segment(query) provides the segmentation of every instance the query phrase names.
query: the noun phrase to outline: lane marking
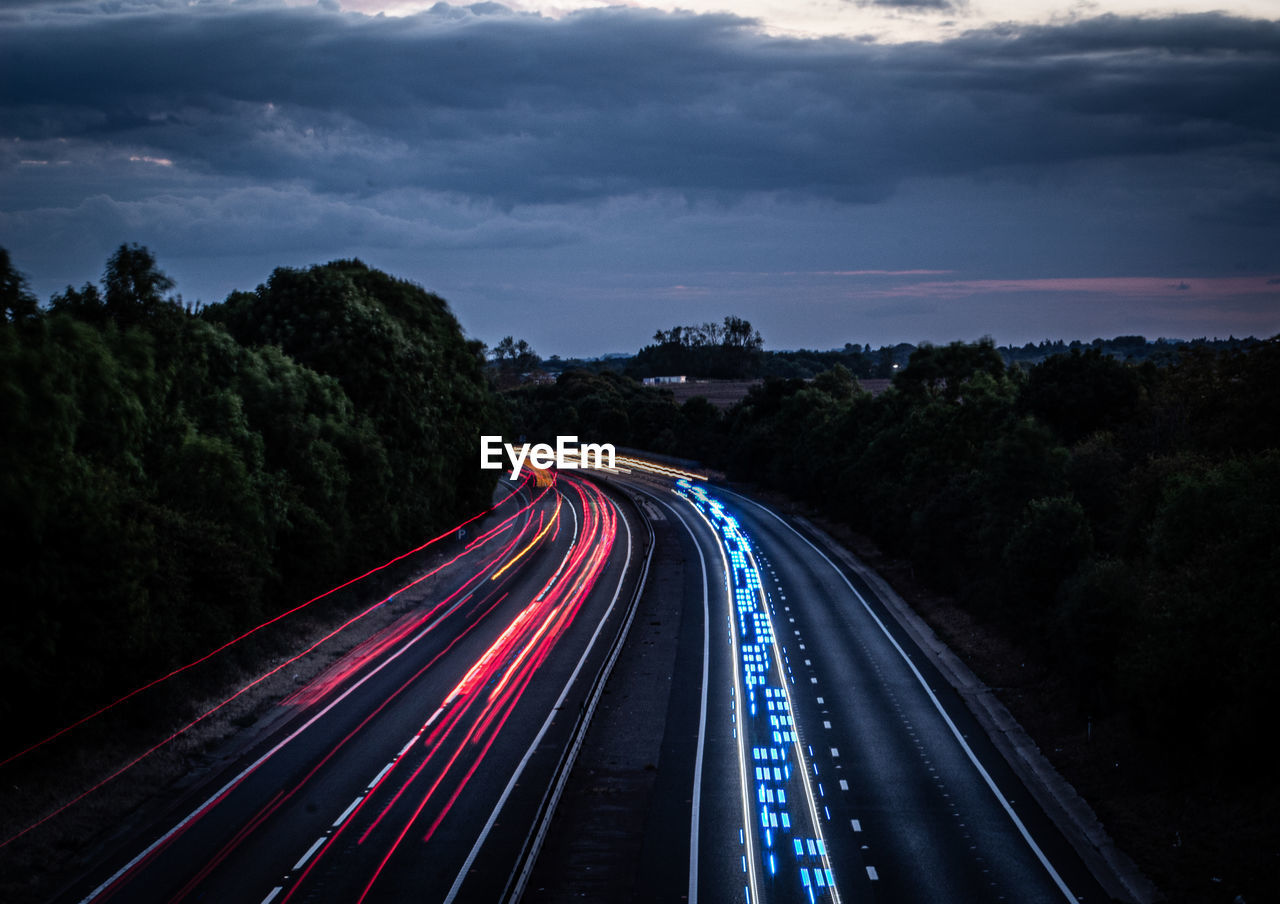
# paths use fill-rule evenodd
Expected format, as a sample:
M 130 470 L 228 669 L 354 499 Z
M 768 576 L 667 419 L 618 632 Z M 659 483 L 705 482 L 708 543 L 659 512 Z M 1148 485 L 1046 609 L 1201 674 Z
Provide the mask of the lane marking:
M 310 859 L 325 841 L 327 836 L 320 836 L 293 867 L 291 871 L 295 872 L 301 869 Z
M 340 827 L 343 822 L 347 819 L 365 797 L 362 795 L 355 798 L 348 807 L 331 826 L 334 828 Z
M 702 680 L 699 729 L 695 763 L 690 836 L 690 858 L 688 900 L 690 904 L 696 904 L 698 880 L 698 849 L 700 833 L 700 804 L 708 705 L 709 667 L 709 626 L 710 622 L 709 605 L 709 580 L 705 557 L 694 533 L 682 514 L 664 501 L 663 505 L 678 518 L 688 533 L 698 553 L 703 579 L 703 612 L 704 618 Z
M 374 779 L 367 785 L 367 790 L 370 790 L 376 786 L 395 765 L 399 758 L 398 756 L 397 759 L 387 763 Z

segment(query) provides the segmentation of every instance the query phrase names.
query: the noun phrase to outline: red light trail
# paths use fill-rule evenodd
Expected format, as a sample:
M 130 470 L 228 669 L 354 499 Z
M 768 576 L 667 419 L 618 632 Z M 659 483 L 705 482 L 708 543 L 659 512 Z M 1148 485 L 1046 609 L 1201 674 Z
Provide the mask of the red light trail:
M 357 901 L 364 901 L 415 829 L 424 845 L 434 837 L 482 765 L 543 666 L 572 625 L 609 561 L 618 528 L 618 512 L 598 488 L 580 479 L 552 475 L 527 488 L 534 496 L 467 544 L 462 551 L 358 615 L 304 651 L 299 657 L 402 592 L 477 553 L 479 560 L 460 575 L 449 578 L 447 595 L 369 638 L 284 703 L 324 708 L 251 764 L 195 810 L 86 897 L 87 902 L 112 895 L 226 799 L 264 763 L 391 662 L 447 622 L 447 643 L 396 687 L 374 701 L 356 724 L 285 788 L 264 794 L 263 801 L 168 900 L 178 902 L 196 892 L 250 837 L 273 830 L 288 803 L 321 780 L 326 766 L 363 735 L 379 715 L 449 654 L 448 667 L 461 677 L 397 754 L 372 776 L 363 790 L 291 868 L 281 865 L 286 879 L 267 896 L 268 900 L 289 901 L 348 829 L 356 826 L 354 845 L 371 847 L 367 878 L 359 879 Z M 472 661 L 457 662 L 456 646 L 501 610 L 510 621 Z M 550 576 L 525 591 L 525 600 L 512 599 L 513 581 L 530 568 L 552 569 L 539 550 L 554 546 L 563 529 L 572 530 Z M 294 660 L 293 656 L 105 779 L 105 783 Z M 47 817 L 43 822 L 97 789 L 98 784 Z
M 259 676 L 125 763 L 91 786 L 9 837 L 0 842 L 0 850 L 79 803 L 188 731 L 288 666 L 304 657 L 404 592 L 478 549 L 506 530 L 521 516 L 527 518 L 533 507 L 549 492 L 549 488 L 541 491 L 530 501 L 517 509 L 496 527 L 486 533 L 484 541 L 474 540 L 461 553 L 403 586 L 344 622 L 301 651 Z M 485 515 L 500 510 L 527 485 L 527 480 L 489 509 L 416 547 L 265 622 L 185 665 L 140 687 L 1 762 L 0 767 L 43 746 L 133 697 L 210 659 L 264 628 L 340 590 L 383 570 L 389 566 L 429 547 Z M 513 539 L 495 558 L 501 557 L 517 541 Z M 423 618 L 428 618 L 450 600 L 445 600 Z

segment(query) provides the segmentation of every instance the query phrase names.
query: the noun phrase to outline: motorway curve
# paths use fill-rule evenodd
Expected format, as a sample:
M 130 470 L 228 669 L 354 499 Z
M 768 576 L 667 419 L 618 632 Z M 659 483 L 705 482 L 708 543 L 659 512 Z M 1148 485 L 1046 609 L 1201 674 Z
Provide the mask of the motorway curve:
M 648 728 L 664 735 L 659 782 L 682 791 L 688 833 L 646 831 L 638 868 L 616 899 L 642 901 L 672 896 L 672 861 L 689 865 L 681 896 L 693 901 L 1067 902 L 1112 900 L 982 731 L 964 703 L 859 576 L 834 562 L 817 539 L 767 507 L 727 489 L 635 474 L 610 478 L 636 497 L 656 521 L 658 559 L 684 569 L 687 579 L 667 584 L 676 601 L 649 600 L 655 612 L 682 613 L 670 679 L 672 691 L 664 722 Z M 538 901 L 568 900 L 575 884 L 554 881 L 555 863 L 539 864 L 546 887 Z M 678 700 L 700 694 L 695 716 Z
M 424 598 L 410 613 L 367 641 L 281 705 L 273 729 L 199 788 L 172 803 L 163 817 L 133 835 L 61 898 L 81 902 L 302 902 L 306 901 L 499 900 L 515 881 L 545 798 L 602 666 L 624 625 L 649 543 L 643 526 L 591 482 L 562 474 L 516 493 L 423 584 Z
M 283 702 L 268 729 L 217 772 L 125 838 L 58 900 L 72 902 L 509 901 L 524 895 L 529 900 L 776 902 L 1098 902 L 1111 900 L 1008 766 L 959 698 L 867 584 L 824 552 L 822 540 L 767 507 L 727 489 L 637 472 L 597 480 L 566 472 L 511 494 L 467 543 L 433 570 L 414 609 Z M 649 638 L 630 637 L 614 682 L 646 696 L 623 709 L 619 693 L 590 730 L 601 744 L 645 760 L 642 782 L 628 779 L 630 811 L 612 813 L 595 793 L 609 790 L 608 770 L 579 769 L 556 816 L 563 783 L 636 610 L 647 613 Z M 665 630 L 666 652 L 641 647 Z M 533 865 L 549 827 L 551 842 Z M 646 580 L 652 556 L 657 580 Z

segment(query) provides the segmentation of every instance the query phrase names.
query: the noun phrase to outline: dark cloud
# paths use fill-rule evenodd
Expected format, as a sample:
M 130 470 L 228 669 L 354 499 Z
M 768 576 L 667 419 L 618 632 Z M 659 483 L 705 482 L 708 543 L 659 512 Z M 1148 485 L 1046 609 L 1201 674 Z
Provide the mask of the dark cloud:
M 868 270 L 955 269 L 957 279 L 1141 275 L 1192 285 L 1231 270 L 1277 273 L 1280 196 L 1280 24 L 1218 15 L 1130 18 L 1107 16 L 1055 26 L 990 28 L 938 43 L 890 45 L 834 38 L 804 40 L 766 35 L 748 18 L 611 8 L 550 19 L 490 3 L 436 7 L 402 19 L 266 1 L 189 4 L 175 0 L 0 1 L 0 239 L 42 292 L 95 276 L 113 246 L 135 239 L 156 248 L 187 296 L 214 299 L 263 279 L 273 266 L 358 255 L 467 303 L 468 325 L 490 340 L 513 331 L 513 311 L 561 312 L 582 336 L 569 343 L 555 317 L 539 317 L 528 338 L 549 353 L 635 347 L 658 326 L 745 313 L 773 340 L 802 345 L 857 338 L 918 341 L 925 311 L 941 311 L 932 340 L 979 335 L 1008 320 L 1043 338 L 1034 304 L 899 298 L 888 306 L 854 298 L 822 272 Z M 1141 319 L 1128 301 L 1122 332 L 1182 333 Z M 1263 301 L 1249 300 L 1251 323 L 1268 317 Z M 758 271 L 811 273 L 772 283 Z M 700 295 L 662 293 L 672 285 L 706 287 Z M 1089 301 L 1079 316 L 1101 317 L 1106 303 Z M 977 332 L 964 332 L 961 317 L 988 318 Z M 626 336 L 584 332 L 605 321 Z
M 1213 151 L 1254 158 L 1275 155 L 1280 113 L 1272 94 L 1280 79 L 1280 32 L 1275 24 L 1211 15 L 1158 20 L 1103 18 L 1065 26 L 974 33 L 950 42 L 886 47 L 836 39 L 802 41 L 763 36 L 742 18 L 610 9 L 550 20 L 487 3 L 468 8 L 442 5 L 403 19 L 331 13 L 318 8 L 235 7 L 41 19 L 9 25 L 0 36 L 0 117 L 28 148 L 52 156 L 64 145 L 138 148 L 192 171 L 273 181 L 297 179 L 322 192 L 365 193 L 408 187 L 486 197 L 505 204 L 568 201 L 666 190 L 726 198 L 754 192 L 794 192 L 841 201 L 881 201 L 904 178 L 1106 157 Z

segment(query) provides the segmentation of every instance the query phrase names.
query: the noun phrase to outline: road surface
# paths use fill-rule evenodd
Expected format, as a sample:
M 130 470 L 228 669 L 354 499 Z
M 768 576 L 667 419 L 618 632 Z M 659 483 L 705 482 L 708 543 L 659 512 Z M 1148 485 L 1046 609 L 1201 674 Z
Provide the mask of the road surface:
M 134 831 L 59 900 L 88 902 L 497 901 L 513 886 L 544 802 L 598 676 L 628 616 L 649 544 L 644 522 L 589 481 L 561 474 L 553 486 L 531 487 L 505 505 L 448 565 L 419 587 L 423 599 L 410 614 L 362 645 L 281 705 L 272 730 L 198 788 L 174 801 L 160 817 Z
M 1058 902 L 1111 900 L 990 742 L 961 700 L 863 582 L 834 562 L 814 539 L 769 508 L 723 488 L 632 476 L 611 478 L 640 499 L 656 526 L 655 576 L 671 569 L 672 579 L 649 581 L 637 624 L 664 625 L 668 654 L 646 653 L 667 670 L 668 682 L 652 691 L 657 705 L 630 704 L 645 725 L 605 712 L 591 732 L 555 832 L 565 840 L 549 845 L 535 871 L 530 900 L 539 902 L 571 899 L 729 901 Z M 632 845 L 629 860 L 592 848 L 589 829 L 593 806 L 629 789 L 648 811 L 614 846 Z M 648 792 L 637 796 L 621 743 L 630 734 L 634 746 L 647 744 L 653 773 Z M 610 687 L 629 679 L 625 655 Z

